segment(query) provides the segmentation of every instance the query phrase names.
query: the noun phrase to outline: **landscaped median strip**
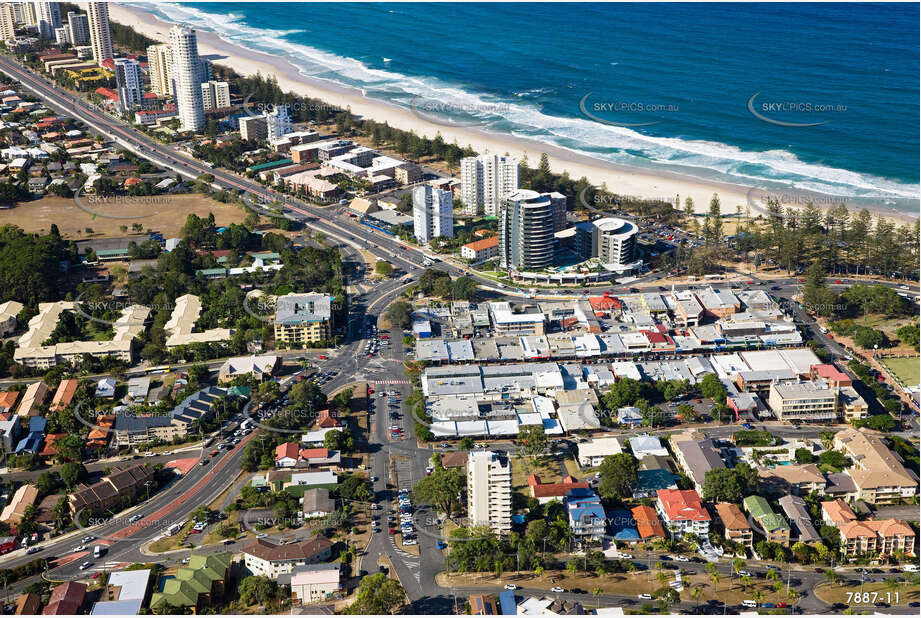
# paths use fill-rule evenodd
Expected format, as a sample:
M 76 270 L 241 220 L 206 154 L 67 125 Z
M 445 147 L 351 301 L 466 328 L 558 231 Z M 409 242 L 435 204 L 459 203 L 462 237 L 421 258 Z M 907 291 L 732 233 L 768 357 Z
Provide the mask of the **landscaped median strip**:
M 229 462 L 232 451 L 219 462 L 193 487 L 158 511 L 111 535 L 120 539 L 129 537 L 140 529 L 151 527 L 144 522 L 147 522 L 163 519 L 183 504 L 192 498 L 202 489 L 211 483 L 213 479 Z M 253 433 L 243 438 L 237 448 L 245 448 L 246 444 L 257 434 Z

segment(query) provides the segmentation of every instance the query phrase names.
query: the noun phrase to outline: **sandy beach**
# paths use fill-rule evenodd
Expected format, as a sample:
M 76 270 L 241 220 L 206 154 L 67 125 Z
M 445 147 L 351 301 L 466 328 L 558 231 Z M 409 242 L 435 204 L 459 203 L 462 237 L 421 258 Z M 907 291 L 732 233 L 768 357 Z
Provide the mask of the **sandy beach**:
M 679 195 L 682 205 L 687 196 L 693 198 L 697 212 L 707 212 L 712 194 L 718 194 L 724 214 L 735 214 L 738 206 L 744 211 L 748 203 L 754 216 L 759 213 L 764 195 L 776 195 L 784 206 L 798 206 L 806 204 L 805 192 L 788 195 L 667 173 L 651 173 L 605 162 L 540 142 L 491 133 L 469 126 L 457 127 L 431 122 L 410 110 L 363 96 L 359 91 L 301 74 L 288 60 L 245 48 L 226 41 L 213 32 L 198 30 L 199 53 L 219 65 L 228 66 L 241 75 L 272 74 L 283 90 L 319 99 L 333 106 L 350 109 L 352 113 L 429 137 L 441 133 L 445 141 L 471 147 L 478 152 L 506 153 L 526 158 L 533 168 L 543 152 L 548 154 L 553 172 L 567 171 L 572 178 L 584 177 L 597 186 L 605 184 L 609 191 L 617 194 L 672 201 Z M 114 21 L 131 26 L 148 37 L 166 42 L 171 24 L 137 8 L 109 3 L 109 14 Z M 906 214 L 882 212 L 878 213 L 902 223 L 914 220 Z M 835 204 L 828 197 L 818 196 L 814 201 L 822 210 Z

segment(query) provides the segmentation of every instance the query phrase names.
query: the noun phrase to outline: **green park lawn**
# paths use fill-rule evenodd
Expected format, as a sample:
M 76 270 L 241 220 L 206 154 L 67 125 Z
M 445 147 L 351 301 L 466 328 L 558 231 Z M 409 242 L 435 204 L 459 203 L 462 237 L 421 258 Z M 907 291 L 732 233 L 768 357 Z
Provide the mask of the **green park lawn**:
M 921 380 L 921 357 L 917 357 L 894 358 L 885 359 L 883 363 L 901 382 L 907 386 L 917 386 Z

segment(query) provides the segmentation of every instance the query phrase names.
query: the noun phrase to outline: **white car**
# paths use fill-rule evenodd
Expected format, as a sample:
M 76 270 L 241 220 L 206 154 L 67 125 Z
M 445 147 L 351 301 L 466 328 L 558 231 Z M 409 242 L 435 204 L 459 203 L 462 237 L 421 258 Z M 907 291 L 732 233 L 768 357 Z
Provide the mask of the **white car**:
M 72 551 L 74 553 L 84 551 L 86 550 L 86 546 L 84 545 L 83 545 L 75 547 Z
M 551 591 L 555 593 L 564 593 L 565 591 L 565 589 L 561 587 L 557 586 L 552 588 Z
M 91 566 L 92 566 L 92 562 L 88 561 L 86 561 L 81 564 L 79 568 L 81 570 L 85 570 Z
M 512 584 L 506 584 L 504 587 L 505 590 L 517 590 L 518 587 L 516 585 Z
M 685 556 L 681 555 L 677 555 L 675 559 L 680 562 L 690 562 L 690 559 Z
M 653 599 L 652 595 L 645 593 L 638 595 L 638 598 L 642 600 L 651 600 Z
M 736 573 L 741 577 L 752 577 L 752 575 L 749 571 L 741 570 Z

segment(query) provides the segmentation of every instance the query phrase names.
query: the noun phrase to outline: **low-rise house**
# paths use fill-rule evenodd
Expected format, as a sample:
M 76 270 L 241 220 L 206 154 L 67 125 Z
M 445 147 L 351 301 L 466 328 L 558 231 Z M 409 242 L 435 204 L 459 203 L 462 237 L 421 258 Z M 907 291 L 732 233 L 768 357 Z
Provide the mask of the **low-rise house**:
M 51 394 L 51 389 L 40 380 L 29 385 L 24 392 L 17 413 L 21 417 L 37 416 L 40 412 L 39 407 L 46 401 Z
M 665 538 L 665 532 L 661 524 L 654 508 L 646 505 L 640 505 L 631 509 L 631 514 L 635 522 L 637 531 L 641 539 L 645 541 Z
M 268 355 L 258 356 L 252 355 L 250 356 L 238 357 L 229 359 L 222 365 L 219 371 L 219 382 L 225 382 L 230 381 L 239 376 L 245 375 L 252 376 L 259 382 L 271 377 L 282 363 L 280 357 L 272 355 Z
M 632 453 L 637 460 L 641 460 L 647 456 L 657 456 L 668 457 L 668 452 L 658 437 L 644 434 L 631 437 L 629 441 Z
M 305 491 L 303 497 L 302 511 L 305 518 L 311 518 L 324 517 L 331 514 L 335 511 L 335 501 L 330 496 L 329 490 L 325 488 L 313 488 Z
M 657 495 L 656 510 L 666 527 L 673 536 L 680 536 L 688 532 L 704 538 L 708 533 L 711 519 L 701 502 L 699 494 L 693 490 L 670 490 L 658 490 Z
M 326 561 L 330 558 L 333 544 L 326 537 L 318 536 L 313 538 L 287 544 L 277 544 L 265 538 L 256 539 L 243 549 L 244 564 L 253 575 L 259 575 L 276 579 L 282 574 L 292 573 L 295 567 Z
M 724 529 L 724 536 L 729 540 L 743 545 L 749 548 L 753 547 L 753 532 L 748 520 L 738 506 L 732 503 L 720 502 L 715 505 L 715 509 Z
M 785 547 L 789 546 L 791 529 L 789 525 L 783 517 L 773 511 L 766 499 L 759 495 L 747 496 L 743 501 L 744 508 L 761 527 L 767 541 L 777 543 Z
M 109 575 L 105 588 L 101 591 L 97 601 L 89 615 L 134 615 L 138 614 L 144 601 L 146 600 L 152 571 L 148 569 L 128 570 L 114 572 Z
M 290 585 L 293 603 L 302 604 L 331 599 L 336 597 L 342 589 L 341 580 L 341 568 L 339 563 L 326 563 L 324 564 L 308 564 L 295 567 L 291 574 Z
M 13 411 L 21 393 L 18 391 L 2 391 L 0 394 L 0 414 L 5 414 Z
M 80 613 L 80 609 L 86 599 L 87 589 L 87 585 L 76 581 L 69 581 L 60 584 L 53 589 L 50 596 L 47 604 L 41 613 L 44 615 L 74 615 Z
M 617 410 L 617 422 L 624 425 L 637 426 L 641 426 L 643 419 L 642 412 L 639 408 L 632 406 L 625 406 L 627 407 L 622 407 Z
M 328 487 L 336 485 L 338 481 L 337 475 L 331 471 L 319 471 L 315 472 L 300 472 L 292 474 L 291 479 L 291 485 L 296 486 L 324 486 Z
M 468 596 L 468 601 L 470 608 L 470 615 L 499 615 L 500 613 L 494 596 L 485 594 L 474 594 Z
M 813 543 L 822 541 L 821 537 L 815 529 L 812 523 L 812 519 L 806 507 L 805 501 L 798 496 L 790 495 L 786 495 L 777 500 L 787 519 L 793 528 L 795 534 L 795 538 L 791 537 L 791 542 Z
M 53 412 L 65 409 L 71 403 L 79 385 L 79 381 L 74 379 L 65 379 L 60 382 L 49 407 L 49 411 Z
M 41 597 L 35 593 L 26 593 L 19 596 L 16 601 L 14 615 L 37 615 L 41 606 Z
M 599 437 L 578 444 L 578 459 L 580 467 L 585 468 L 593 468 L 599 466 L 606 456 L 618 454 L 624 452 L 619 438 L 615 437 Z
M 586 482 L 579 482 L 571 476 L 567 476 L 560 483 L 543 483 L 538 475 L 531 474 L 528 478 L 528 484 L 530 493 L 532 497 L 537 499 L 539 503 L 545 504 L 553 500 L 561 500 L 567 496 L 572 489 L 589 489 L 589 484 Z
M 19 524 L 22 520 L 28 507 L 35 505 L 39 492 L 37 488 L 30 484 L 26 484 L 19 487 L 10 500 L 0 513 L 0 522 L 13 526 Z
M 105 398 L 110 399 L 114 397 L 117 383 L 116 378 L 106 377 L 108 378 L 103 378 L 98 381 L 95 393 L 95 397 L 100 398 Z
M 840 526 L 841 549 L 846 556 L 856 555 L 879 554 L 891 555 L 898 552 L 908 555 L 915 555 L 916 535 L 910 525 L 904 520 L 889 519 L 883 520 L 852 521 Z

